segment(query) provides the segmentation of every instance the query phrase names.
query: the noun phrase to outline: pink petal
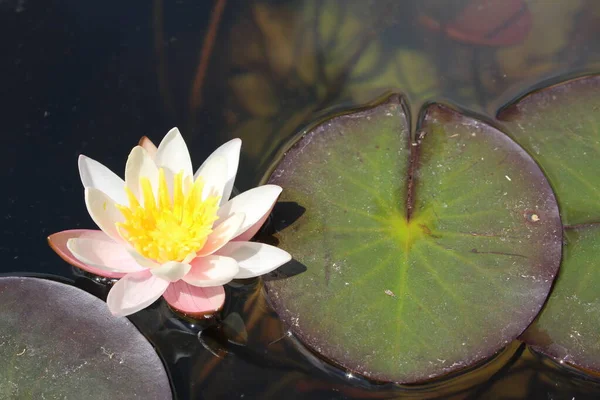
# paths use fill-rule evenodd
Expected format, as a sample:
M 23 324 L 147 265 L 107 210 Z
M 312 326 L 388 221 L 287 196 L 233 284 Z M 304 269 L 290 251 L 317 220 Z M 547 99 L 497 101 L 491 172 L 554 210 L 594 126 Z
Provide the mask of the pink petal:
M 203 257 L 212 254 L 231 240 L 236 234 L 243 223 L 245 217 L 244 213 L 237 213 L 232 215 L 214 228 L 213 232 L 209 235 L 205 244 L 201 250 L 197 252 L 197 257 Z
M 67 242 L 66 246 L 77 259 L 86 265 L 94 267 L 105 271 L 127 273 L 139 271 L 145 269 L 136 262 L 131 256 L 127 248 L 123 244 L 118 243 L 107 237 L 108 240 L 102 239 L 80 238 L 70 238 Z
M 108 295 L 107 299 L 107 303 L 110 310 L 115 316 L 127 316 L 143 309 L 154 303 L 157 299 L 161 297 L 169 285 L 169 282 L 160 278 L 156 277 L 148 270 L 144 270 L 139 272 L 129 273 L 122 278 L 113 286 Z
M 148 153 L 149 156 L 154 159 L 155 155 L 156 155 L 157 149 L 156 145 L 147 137 L 143 136 L 138 143 L 138 145 L 145 149 Z
M 201 317 L 208 314 L 213 314 L 221 309 L 225 300 L 225 292 L 223 286 L 209 287 L 204 288 L 192 286 L 182 281 L 178 281 L 169 285 L 163 296 L 172 308 L 182 313 L 196 317 Z
M 230 257 L 214 255 L 210 255 L 205 257 L 198 257 L 191 262 L 192 269 L 183 278 L 183 280 L 193 286 L 200 287 L 211 287 L 223 285 L 231 281 L 239 273 L 239 267 L 237 261 Z
M 252 239 L 265 223 L 272 211 L 275 205 L 274 203 L 270 210 L 262 216 L 262 218 L 248 228 L 245 232 L 238 236 L 233 239 L 235 241 L 248 241 Z
M 113 272 L 91 266 L 83 263 L 76 258 L 66 246 L 68 240 L 74 238 L 82 238 L 109 241 L 113 242 L 114 241 L 103 232 L 99 230 L 91 230 L 80 229 L 76 230 L 68 230 L 52 234 L 48 238 L 49 245 L 64 261 L 76 267 L 96 275 L 108 278 L 121 278 L 126 274 L 122 272 Z

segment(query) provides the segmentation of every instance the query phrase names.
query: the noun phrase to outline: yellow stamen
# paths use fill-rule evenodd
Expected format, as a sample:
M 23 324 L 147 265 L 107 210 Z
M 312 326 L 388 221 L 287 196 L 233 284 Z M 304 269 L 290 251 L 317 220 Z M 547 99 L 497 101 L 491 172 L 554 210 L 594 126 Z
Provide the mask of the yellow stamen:
M 140 179 L 141 196 L 143 200 L 143 207 L 130 189 L 125 187 L 130 205 L 116 205 L 126 220 L 121 223 L 117 223 L 117 227 L 122 237 L 130 243 L 136 250 L 140 254 L 159 263 L 170 261 L 181 261 L 194 254 L 204 246 L 208 235 L 212 232 L 212 225 L 217 218 L 220 197 L 210 196 L 202 201 L 202 194 L 204 186 L 203 180 L 199 179 L 192 184 L 188 177 L 184 180 L 182 171 L 173 177 L 173 191 L 171 196 L 164 171 L 161 167 L 159 171 L 158 187 L 155 196 L 150 180 L 144 177 Z

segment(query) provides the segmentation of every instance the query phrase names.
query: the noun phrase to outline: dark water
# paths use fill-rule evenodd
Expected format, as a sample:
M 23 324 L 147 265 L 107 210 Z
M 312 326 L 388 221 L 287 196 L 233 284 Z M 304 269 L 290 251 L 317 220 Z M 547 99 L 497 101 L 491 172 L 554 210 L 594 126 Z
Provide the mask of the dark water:
M 75 284 L 102 296 L 107 289 L 76 273 L 47 247 L 45 237 L 63 229 L 95 227 L 86 211 L 76 165 L 77 154 L 84 153 L 121 172 L 129 150 L 143 134 L 157 141 L 174 125 L 182 129 L 196 166 L 219 144 L 234 136 L 244 139 L 241 167 L 236 184 L 241 191 L 256 185 L 297 133 L 325 116 L 344 109 L 368 103 L 393 90 L 406 93 L 415 112 L 425 101 L 447 101 L 489 118 L 508 100 L 548 82 L 600 70 L 600 4 L 595 0 L 531 0 L 291 1 L 160 1 L 0 0 L 2 66 L 0 79 L 3 131 L 0 163 L 3 186 L 0 252 L 1 274 L 41 273 L 74 280 Z M 161 302 L 131 318 L 157 347 L 169 370 L 178 398 L 345 399 L 365 398 L 556 399 L 600 398 L 600 384 L 532 352 L 517 342 L 484 366 L 430 385 L 400 388 L 389 385 L 374 385 L 323 363 L 296 343 L 268 306 L 259 281 L 230 285 L 222 317 L 228 324 L 183 322 Z

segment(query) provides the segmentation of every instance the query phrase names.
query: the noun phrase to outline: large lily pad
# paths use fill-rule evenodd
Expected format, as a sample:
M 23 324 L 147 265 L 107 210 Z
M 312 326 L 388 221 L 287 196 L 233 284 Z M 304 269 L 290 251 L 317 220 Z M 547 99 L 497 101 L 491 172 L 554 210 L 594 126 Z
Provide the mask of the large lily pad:
M 560 263 L 562 234 L 557 205 L 552 190 L 535 162 L 515 143 L 496 129 L 437 104 L 425 109 L 418 133 L 411 139 L 406 112 L 398 98 L 394 97 L 375 108 L 334 118 L 309 132 L 286 154 L 269 180 L 285 187 L 281 200 L 298 204 L 307 211 L 292 224 L 284 217 L 274 221 L 280 246 L 289 251 L 307 270 L 293 276 L 268 282 L 267 289 L 275 309 L 304 343 L 339 365 L 379 381 L 412 382 L 432 378 L 473 364 L 495 353 L 520 334 L 535 317 L 546 298 Z
M 172 398 L 169 380 L 161 361 L 154 349 L 129 320 L 112 316 L 103 301 L 75 287 L 52 281 L 34 278 L 4 277 L 0 279 L 0 357 L 2 361 L 0 368 L 0 399 L 127 399 L 138 398 L 164 400 Z
M 567 225 L 564 255 L 560 273 L 552 293 L 540 316 L 524 336 L 524 340 L 542 352 L 584 368 L 600 371 L 600 265 L 600 160 L 600 77 L 587 77 L 570 81 L 532 94 L 503 110 L 499 116 L 513 137 L 527 149 L 538 161 L 548 176 L 557 196 L 563 220 Z

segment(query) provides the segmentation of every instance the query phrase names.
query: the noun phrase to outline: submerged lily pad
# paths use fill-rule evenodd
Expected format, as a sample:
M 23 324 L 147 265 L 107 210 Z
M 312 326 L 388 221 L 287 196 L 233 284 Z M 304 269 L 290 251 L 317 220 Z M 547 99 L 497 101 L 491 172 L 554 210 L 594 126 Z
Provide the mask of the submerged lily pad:
M 468 366 L 495 353 L 519 335 L 535 317 L 546 298 L 560 263 L 562 233 L 557 205 L 550 186 L 533 160 L 512 140 L 494 128 L 439 105 L 430 105 L 424 112 L 418 132 L 412 139 L 404 106 L 397 97 L 371 109 L 334 118 L 310 131 L 286 154 L 269 180 L 284 187 L 281 202 L 295 202 L 307 211 L 295 221 L 273 220 L 279 245 L 307 267 L 303 273 L 267 282 L 268 294 L 277 312 L 306 345 L 343 367 L 376 380 L 402 382 L 426 380 Z
M 162 363 L 152 346 L 127 318 L 112 317 L 103 301 L 75 287 L 52 281 L 34 278 L 2 277 L 0 281 L 0 357 L 2 361 L 0 368 L 0 398 L 63 399 L 127 399 L 138 398 L 164 400 L 172 398 L 169 380 Z
M 530 152 L 544 170 L 554 189 L 560 206 L 563 222 L 567 225 L 563 260 L 560 273 L 548 302 L 538 318 L 524 336 L 524 340 L 542 352 L 583 368 L 600 371 L 600 264 L 600 131 L 600 76 L 582 78 L 566 82 L 532 94 L 508 107 L 499 114 L 509 133 Z

